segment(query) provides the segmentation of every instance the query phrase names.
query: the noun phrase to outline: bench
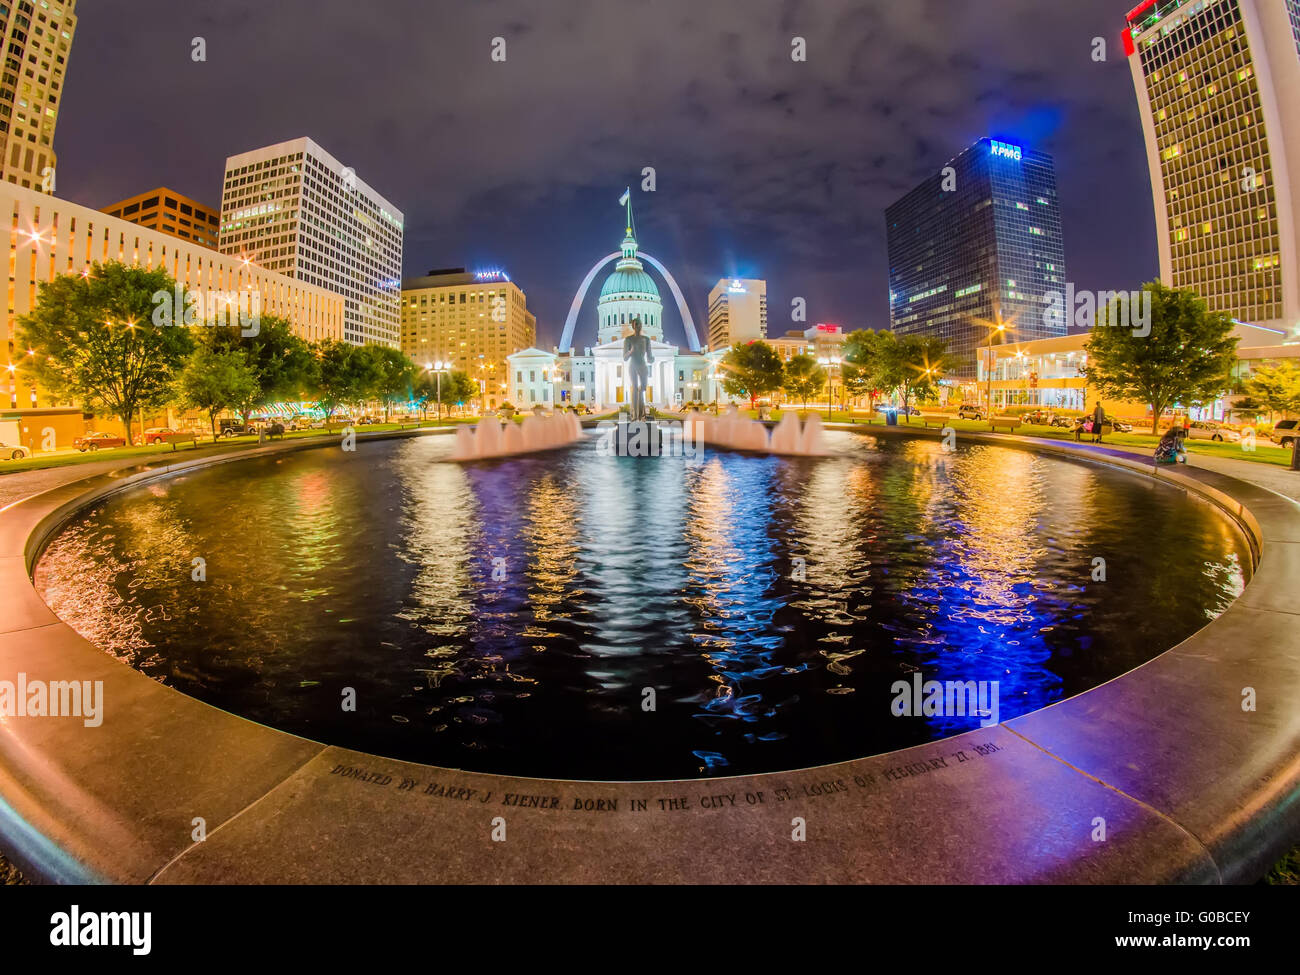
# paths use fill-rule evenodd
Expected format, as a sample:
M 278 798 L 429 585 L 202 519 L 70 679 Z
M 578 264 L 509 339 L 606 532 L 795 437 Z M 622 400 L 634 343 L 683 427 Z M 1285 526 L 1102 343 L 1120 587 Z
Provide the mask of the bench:
M 160 441 L 171 444 L 174 452 L 176 451 L 178 444 L 185 443 L 191 443 L 197 450 L 198 442 L 196 435 L 192 432 L 179 432 L 166 434 L 161 436 Z
M 946 426 L 951 424 L 953 417 L 945 414 L 938 414 L 922 413 L 920 418 L 927 429 L 932 422 L 937 426 L 941 427 Z
M 1008 430 L 1014 430 L 1020 423 L 1020 417 L 1016 416 L 991 416 L 988 421 L 990 425 L 990 430 L 995 430 L 1005 426 Z

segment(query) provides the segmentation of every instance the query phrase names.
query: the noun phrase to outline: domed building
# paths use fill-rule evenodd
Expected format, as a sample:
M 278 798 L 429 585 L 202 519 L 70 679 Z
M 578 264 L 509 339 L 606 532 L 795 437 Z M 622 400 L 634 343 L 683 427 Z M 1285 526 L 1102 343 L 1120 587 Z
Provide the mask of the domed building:
M 632 333 L 632 320 L 640 318 L 643 333 L 651 340 L 652 357 L 646 402 L 660 409 L 677 410 L 689 402 L 713 402 L 717 364 L 726 350 L 685 352 L 664 341 L 663 304 L 658 286 L 645 269 L 639 251 L 629 202 L 625 231 L 614 269 L 603 281 L 596 305 L 596 345 L 577 350 L 573 348 L 545 351 L 533 347 L 507 356 L 510 400 L 521 411 L 580 403 L 595 411 L 613 410 L 631 401 L 631 392 L 625 374 L 623 340 Z M 574 308 L 583 297 L 580 289 Z M 663 267 L 650 258 L 660 271 Z
M 598 326 L 598 344 L 602 345 L 623 339 L 631 333 L 631 321 L 640 317 L 643 333 L 653 340 L 663 341 L 662 313 L 663 307 L 658 288 L 636 256 L 637 242 L 629 225 L 621 247 L 622 256 L 602 286 L 597 304 Z

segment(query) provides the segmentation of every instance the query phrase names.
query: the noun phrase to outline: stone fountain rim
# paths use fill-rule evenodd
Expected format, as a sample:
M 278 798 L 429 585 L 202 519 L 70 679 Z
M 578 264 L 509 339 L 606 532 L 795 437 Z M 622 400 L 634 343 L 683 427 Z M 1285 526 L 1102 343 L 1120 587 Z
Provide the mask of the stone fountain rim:
M 0 509 L 0 608 L 0 675 L 17 667 L 46 672 L 56 662 L 105 676 L 106 691 L 131 702 L 111 734 L 97 737 L 74 719 L 9 721 L 0 744 L 0 847 L 33 877 L 56 882 L 330 880 L 332 862 L 319 849 L 284 860 L 249 857 L 247 844 L 274 831 L 252 811 L 291 801 L 295 789 L 319 792 L 345 762 L 456 778 L 465 782 L 645 792 L 666 783 L 553 780 L 463 772 L 401 762 L 314 742 L 256 724 L 159 684 L 87 643 L 47 609 L 32 586 L 30 572 L 46 542 L 77 512 L 139 483 L 217 464 L 330 445 L 308 439 L 215 455 L 132 466 L 73 482 Z M 1277 624 L 1292 622 L 1277 604 L 1286 595 L 1289 562 L 1300 548 L 1300 505 L 1242 481 L 1205 471 L 1159 471 L 1128 456 L 998 434 L 963 434 L 964 439 L 1046 452 L 1128 469 L 1207 498 L 1238 521 L 1260 554 L 1250 585 L 1225 613 L 1180 644 L 1112 681 L 985 731 L 970 732 L 920 746 L 804 770 L 677 782 L 683 792 L 795 779 L 807 772 L 891 783 L 891 803 L 912 799 L 932 782 L 912 771 L 897 780 L 891 773 L 944 761 L 926 754 L 982 741 L 1003 759 L 954 769 L 946 800 L 1009 786 L 986 769 L 1010 761 L 1016 783 L 1049 774 L 1065 779 L 1042 813 L 1059 818 L 1066 795 L 1099 787 L 1135 824 L 1102 856 L 1093 844 L 1076 843 L 1069 856 L 987 858 L 998 850 L 976 850 L 985 866 L 998 866 L 978 879 L 1085 881 L 1252 880 L 1287 846 L 1286 832 L 1300 830 L 1300 810 L 1285 798 L 1300 788 L 1300 721 L 1270 719 L 1237 771 L 1179 763 L 1186 736 L 1170 738 L 1167 717 L 1130 704 L 1154 688 L 1188 693 L 1178 674 L 1196 666 L 1266 666 L 1288 689 L 1300 694 L 1300 668 L 1278 659 Z M 884 861 L 856 848 L 850 879 L 943 880 L 942 872 L 890 873 L 915 826 L 886 816 L 873 835 L 891 840 Z M 362 803 L 351 815 L 334 812 L 330 821 L 339 829 L 392 813 L 396 794 L 377 791 L 348 798 Z M 203 795 L 221 834 L 197 845 L 180 825 Z M 1105 739 L 1119 752 L 1143 741 L 1154 756 L 1141 773 L 1126 777 L 1124 755 L 1090 751 L 1094 739 Z M 1245 662 L 1239 640 L 1226 650 L 1209 633 L 1233 632 L 1244 625 L 1247 632 L 1275 638 L 1252 644 Z M 1203 735 L 1208 712 L 1221 735 L 1240 738 L 1240 720 L 1210 710 L 1199 715 Z M 457 826 L 461 811 L 453 806 L 421 812 L 422 825 Z M 533 879 L 574 880 L 567 860 L 550 858 Z M 671 831 L 688 845 L 707 836 L 708 824 L 693 812 L 690 828 Z M 205 739 L 230 745 L 219 768 L 193 745 Z M 826 425 L 862 434 L 928 436 L 921 430 Z M 800 878 L 844 878 L 843 854 Z M 868 790 L 848 808 L 857 818 L 880 814 Z M 934 824 L 959 833 L 966 822 L 945 806 Z M 364 441 L 453 432 L 446 429 L 359 435 Z M 479 866 L 462 879 L 509 878 L 507 869 Z M 403 864 L 390 860 L 370 881 L 405 877 Z M 727 867 L 718 863 L 706 878 L 729 880 Z M 628 843 L 627 832 L 614 827 L 615 851 Z M 611 833 L 603 824 L 590 837 L 600 843 Z M 579 878 L 601 872 L 588 862 Z M 275 849 L 293 845 L 277 834 Z M 1092 736 L 1080 748 L 1080 727 Z M 1011 816 L 1020 831 L 1034 827 Z

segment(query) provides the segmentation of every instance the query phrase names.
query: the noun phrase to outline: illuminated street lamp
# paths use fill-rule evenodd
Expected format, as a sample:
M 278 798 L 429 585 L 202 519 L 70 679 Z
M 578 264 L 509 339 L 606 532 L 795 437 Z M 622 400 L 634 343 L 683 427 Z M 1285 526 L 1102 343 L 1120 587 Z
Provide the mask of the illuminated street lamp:
M 832 418 L 833 382 L 833 369 L 839 365 L 842 359 L 838 356 L 819 357 L 818 362 L 827 368 L 827 390 L 828 394 L 827 413 L 827 419 L 829 423 Z
M 995 353 L 993 347 L 993 335 L 1000 335 L 1007 329 L 1007 325 L 999 321 L 995 326 L 991 326 L 991 331 L 988 340 L 988 356 L 989 360 L 986 373 L 986 386 L 987 390 L 986 399 L 987 411 L 990 418 L 993 414 L 991 391 L 992 372 L 995 364 Z
M 431 371 L 436 375 L 436 393 L 437 415 L 436 425 L 441 425 L 441 400 L 440 385 L 442 373 L 450 368 L 450 363 L 440 360 L 436 362 L 426 363 L 425 369 Z

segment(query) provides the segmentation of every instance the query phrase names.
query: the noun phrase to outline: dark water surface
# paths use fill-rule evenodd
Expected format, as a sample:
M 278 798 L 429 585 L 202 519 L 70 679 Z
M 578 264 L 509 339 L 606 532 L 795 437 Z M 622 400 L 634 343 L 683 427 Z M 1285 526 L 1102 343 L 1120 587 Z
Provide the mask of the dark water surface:
M 999 717 L 1004 721 L 1115 677 L 1176 644 L 1221 612 L 1245 585 L 1250 559 L 1242 536 L 1211 506 L 1135 475 L 1001 447 L 970 446 L 945 455 L 937 444 L 828 433 L 831 458 L 778 458 L 709 451 L 703 460 L 599 457 L 593 445 L 462 466 L 447 462 L 451 437 L 360 443 L 353 454 L 330 447 L 217 466 L 131 490 L 86 513 L 55 538 L 36 569 L 36 584 L 54 611 L 90 640 L 161 682 L 229 711 L 310 738 L 404 759 L 483 771 L 561 778 L 649 779 L 781 770 L 834 762 L 932 740 L 977 726 L 983 716 L 894 717 L 891 684 L 900 679 L 999 681 Z M 191 581 L 194 558 L 206 560 L 206 582 Z M 1105 558 L 1106 582 L 1092 581 L 1093 558 Z M 341 709 L 345 688 L 355 689 L 356 712 Z

